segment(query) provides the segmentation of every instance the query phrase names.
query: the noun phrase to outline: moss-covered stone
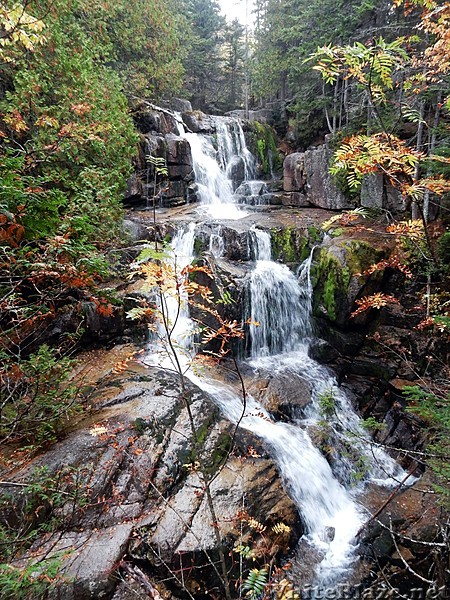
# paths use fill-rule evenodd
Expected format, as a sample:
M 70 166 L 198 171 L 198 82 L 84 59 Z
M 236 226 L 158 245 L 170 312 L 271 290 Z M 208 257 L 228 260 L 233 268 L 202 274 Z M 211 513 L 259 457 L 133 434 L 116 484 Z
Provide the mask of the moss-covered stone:
M 271 233 L 272 255 L 274 260 L 286 263 L 301 263 L 309 256 L 310 250 L 308 240 L 299 229 L 291 228 L 274 228 L 269 232 Z
M 325 316 L 331 321 L 344 325 L 348 319 L 355 299 L 366 284 L 368 277 L 361 274 L 371 265 L 379 261 L 384 256 L 383 252 L 364 241 L 358 240 L 335 240 L 330 246 L 321 249 L 312 268 L 312 279 L 314 290 L 313 309 L 316 316 Z M 371 276 L 373 281 L 380 277 L 380 273 Z
M 321 241 L 323 234 L 321 230 L 317 227 L 314 225 L 309 225 L 307 229 L 308 234 L 308 238 L 311 244 Z
M 282 168 L 283 160 L 277 148 L 277 144 L 274 131 L 271 126 L 255 121 L 250 124 L 251 137 L 250 144 L 254 153 L 258 158 L 260 165 L 261 172 L 266 176 L 270 176 L 272 171 L 276 171 Z
M 232 444 L 232 437 L 227 433 L 222 433 L 219 438 L 212 454 L 210 458 L 210 461 L 206 468 L 206 471 L 211 474 L 214 474 L 219 467 L 224 463 L 231 448 Z

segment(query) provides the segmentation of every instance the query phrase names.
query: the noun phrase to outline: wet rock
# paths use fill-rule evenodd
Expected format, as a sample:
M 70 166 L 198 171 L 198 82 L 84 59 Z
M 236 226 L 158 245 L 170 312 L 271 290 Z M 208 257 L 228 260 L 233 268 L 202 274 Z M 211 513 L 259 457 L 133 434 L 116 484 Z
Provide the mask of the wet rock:
M 211 248 L 216 252 L 217 258 L 225 259 L 239 262 L 252 260 L 248 231 L 240 231 L 232 227 L 226 226 L 219 226 L 212 224 L 204 223 L 197 229 L 196 236 L 196 249 L 197 253 L 209 250 L 211 239 L 215 236 L 218 245 L 220 238 L 220 250 L 219 246 Z M 229 267 L 233 270 L 233 264 Z
M 144 192 L 143 189 L 143 185 L 141 180 L 135 172 L 127 181 L 127 186 L 126 190 L 124 194 L 124 201 L 126 205 L 132 204 L 137 201 L 141 200 Z
M 122 226 L 122 229 L 131 240 L 133 242 L 137 242 L 145 240 L 151 240 L 151 235 L 149 229 L 149 227 L 138 221 L 130 219 L 124 219 Z
M 71 498 L 57 510 L 58 530 L 40 538 L 33 549 L 52 556 L 61 550 L 75 548 L 74 552 L 63 556 L 63 569 L 68 578 L 62 582 L 55 593 L 55 600 L 87 600 L 112 597 L 117 581 L 117 571 L 128 547 L 132 556 L 165 575 L 165 561 L 175 570 L 181 563 L 200 567 L 191 580 L 207 586 L 218 582 L 204 558 L 205 549 L 217 558 L 217 544 L 204 496 L 204 483 L 199 477 L 197 459 L 204 462 L 207 476 L 212 477 L 211 490 L 219 519 L 224 542 L 230 550 L 241 530 L 234 520 L 245 500 L 245 510 L 268 527 L 281 521 L 293 528 L 271 549 L 274 556 L 286 551 L 299 535 L 298 514 L 294 504 L 285 493 L 274 465 L 250 434 L 239 435 L 234 457 L 227 460 L 234 426 L 220 419 L 215 405 L 190 383 L 186 382 L 186 395 L 195 425 L 199 454 L 195 452 L 189 416 L 176 377 L 154 368 L 146 368 L 136 363 L 128 363 L 128 369 L 117 374 L 112 373 L 94 385 L 90 400 L 97 413 L 83 421 L 64 439 L 14 475 L 16 481 L 28 480 L 34 469 L 45 466 L 48 474 L 56 476 L 62 469 L 69 469 L 78 482 L 77 498 L 83 499 L 79 507 Z
M 283 188 L 285 192 L 302 192 L 305 190 L 306 180 L 306 176 L 304 170 L 304 153 L 293 153 L 285 157 L 283 168 Z
M 192 167 L 192 157 L 190 145 L 186 139 L 173 135 L 166 136 L 167 148 L 167 161 L 169 164 L 186 165 Z
M 305 194 L 301 192 L 285 192 L 282 196 L 282 205 L 289 207 L 309 207 L 310 205 L 309 201 Z
M 309 346 L 308 351 L 309 356 L 317 361 L 322 364 L 330 363 L 336 360 L 339 356 L 338 350 L 325 340 L 321 339 L 313 339 Z
M 299 416 L 301 412 L 311 401 L 311 386 L 306 380 L 294 372 L 283 372 L 270 375 L 263 372 L 258 372 L 258 379 L 250 385 L 250 391 L 266 409 L 275 415 L 279 418 L 290 420 Z
M 190 131 L 194 133 L 213 133 L 215 130 L 215 126 L 214 117 L 205 114 L 200 111 L 194 111 L 192 112 L 187 112 L 183 113 L 182 118 L 188 129 Z
M 403 559 L 421 577 L 429 580 L 429 575 L 435 568 L 440 550 L 438 544 L 431 552 L 429 543 L 441 540 L 442 526 L 442 510 L 439 506 L 437 496 L 432 492 L 434 482 L 431 472 L 427 472 L 409 488 L 393 497 L 384 510 L 375 520 L 369 522 L 367 528 L 362 534 L 362 555 L 384 568 L 384 573 L 376 573 L 381 581 L 388 577 L 391 584 L 405 590 L 406 594 L 413 587 L 418 587 L 416 577 L 411 578 L 411 573 L 406 569 Z M 383 502 L 376 487 L 367 492 L 365 500 L 374 514 Z
M 238 188 L 245 178 L 246 170 L 245 162 L 242 157 L 235 157 L 233 161 L 229 165 L 227 169 L 227 174 L 228 178 L 232 181 L 234 188 Z
M 170 101 L 170 108 L 174 111 L 183 113 L 184 112 L 192 112 L 192 107 L 191 102 L 185 99 L 177 98 L 171 98 Z
M 174 116 L 162 109 L 152 108 L 146 103 L 142 103 L 133 113 L 133 119 L 138 130 L 143 134 L 153 133 L 165 135 L 171 133 L 176 133 L 178 128 Z

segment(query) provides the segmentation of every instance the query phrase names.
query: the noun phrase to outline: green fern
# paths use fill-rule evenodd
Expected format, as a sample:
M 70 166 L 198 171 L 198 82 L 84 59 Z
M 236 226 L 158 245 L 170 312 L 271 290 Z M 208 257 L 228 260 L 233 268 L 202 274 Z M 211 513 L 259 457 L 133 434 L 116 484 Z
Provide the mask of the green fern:
M 266 586 L 268 579 L 268 575 L 267 568 L 265 567 L 261 569 L 255 568 L 250 571 L 243 585 L 243 589 L 247 590 L 246 597 L 251 600 L 255 600 L 262 595 Z

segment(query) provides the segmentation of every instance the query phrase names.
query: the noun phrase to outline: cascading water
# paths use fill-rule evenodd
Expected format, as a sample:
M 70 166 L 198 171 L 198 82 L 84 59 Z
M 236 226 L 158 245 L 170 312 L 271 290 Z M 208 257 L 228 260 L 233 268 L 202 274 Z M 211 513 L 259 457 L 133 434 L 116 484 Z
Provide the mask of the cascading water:
M 166 261 L 169 267 L 172 281 L 167 281 L 168 288 L 165 293 L 157 294 L 156 303 L 159 309 L 160 316 L 154 338 L 151 342 L 149 355 L 146 361 L 149 364 L 155 364 L 164 368 L 177 371 L 181 368 L 188 368 L 194 353 L 193 344 L 194 324 L 189 315 L 189 308 L 186 294 L 183 288 L 183 269 L 192 262 L 194 255 L 194 248 L 196 224 L 191 222 L 187 228 L 181 228 L 174 237 Z M 176 348 L 176 356 L 173 355 Z
M 271 448 L 290 494 L 297 505 L 307 531 L 304 541 L 317 550 L 316 583 L 331 585 L 339 579 L 352 563 L 356 546 L 355 537 L 366 517 L 356 501 L 357 487 L 350 491 L 345 486 L 350 483 L 355 466 L 351 457 L 343 457 L 336 452 L 336 459 L 329 462 L 313 444 L 309 435 L 311 427 L 317 427 L 322 419 L 320 398 L 326 393 L 334 399 L 334 413 L 328 420 L 336 446 L 348 444 L 346 430 L 355 434 L 352 444 L 367 463 L 366 479 L 371 478 L 380 483 L 389 483 L 391 478 L 403 478 L 401 468 L 381 450 L 371 446 L 350 403 L 328 371 L 308 356 L 309 341 L 312 336 L 311 313 L 312 286 L 309 276 L 312 254 L 296 275 L 288 267 L 271 261 L 271 242 L 269 233 L 252 227 L 249 232 L 250 254 L 255 259 L 255 267 L 249 278 L 250 312 L 247 316 L 260 325 L 250 325 L 251 354 L 249 362 L 256 375 L 269 372 L 272 376 L 292 372 L 308 381 L 312 389 L 312 399 L 297 422 L 293 424 L 274 422 L 263 408 L 248 394 L 245 411 L 239 394 L 222 382 L 197 376 L 188 367 L 193 354 L 192 339 L 194 329 L 183 294 L 162 300 L 171 334 L 176 343 L 179 360 L 188 377 L 211 397 L 229 420 L 259 436 Z M 242 218 L 242 214 L 234 204 L 233 185 L 227 175 L 236 150 L 229 138 L 230 129 L 217 127 L 220 166 L 211 140 L 204 136 L 184 134 L 191 146 L 199 195 L 212 218 Z M 172 246 L 178 270 L 192 259 L 196 226 L 192 224 L 173 238 Z M 223 254 L 224 244 L 219 224 L 210 237 L 210 250 L 217 258 Z M 164 367 L 166 363 L 156 358 L 154 346 L 148 361 Z M 169 354 L 169 369 L 175 358 Z M 161 338 L 168 329 L 167 324 L 160 333 Z
M 222 226 L 218 225 L 211 233 L 209 243 L 209 250 L 215 258 L 221 258 L 224 252 L 225 246 L 224 240 L 222 234 Z
M 255 159 L 247 147 L 243 130 L 239 121 L 235 119 L 216 118 L 216 127 L 219 161 L 222 168 L 230 179 L 234 179 L 234 171 L 242 168 L 243 172 L 241 178 L 245 181 L 253 179 L 255 175 L 256 165 Z
M 305 302 L 310 308 L 310 297 L 309 290 L 303 290 L 289 268 L 285 265 L 271 261 L 270 236 L 267 232 L 254 229 L 253 233 L 256 237 L 255 249 L 257 254 L 255 268 L 251 274 L 250 281 L 251 310 L 250 319 L 254 324 L 250 324 L 251 352 L 253 357 L 269 356 L 295 350 L 312 334 L 311 323 L 309 312 L 304 307 Z M 297 307 L 293 311 L 292 306 Z
M 215 118 L 218 150 L 216 151 L 211 138 L 207 136 L 189 133 L 183 134 L 190 144 L 197 191 L 202 206 L 208 217 L 224 220 L 229 219 L 233 220 L 245 217 L 246 213 L 237 207 L 233 186 L 233 171 L 238 171 L 241 164 L 242 168 L 241 180 L 253 176 L 255 165 L 254 159 L 246 147 L 244 135 L 240 123 L 236 120 L 221 118 Z
M 277 460 L 286 479 L 292 496 L 297 502 L 308 532 L 307 540 L 324 553 L 316 572 L 316 583 L 329 584 L 336 580 L 349 566 L 354 548 L 354 538 L 364 520 L 355 498 L 355 492 L 348 491 L 339 481 L 350 484 L 355 465 L 350 458 L 339 456 L 333 467 L 313 445 L 308 434 L 308 429 L 323 419 L 319 400 L 326 393 L 332 397 L 334 404 L 334 415 L 329 424 L 337 443 L 349 444 L 348 435 L 352 435 L 351 442 L 358 456 L 367 458 L 366 475 L 384 484 L 390 483 L 390 478 L 402 477 L 402 469 L 381 450 L 369 447 L 367 436 L 349 402 L 327 370 L 308 356 L 309 340 L 312 336 L 311 315 L 311 302 L 312 288 L 309 274 L 313 253 L 302 266 L 297 277 L 285 266 L 271 261 L 268 254 L 267 233 L 255 229 L 257 258 L 256 266 L 250 277 L 251 320 L 260 325 L 250 325 L 251 349 L 251 364 L 257 371 L 268 372 L 275 376 L 280 373 L 290 372 L 308 381 L 312 389 L 312 401 L 296 427 L 279 424 L 283 431 L 282 435 L 267 440 L 275 450 Z M 324 543 L 324 534 L 333 531 L 334 539 Z

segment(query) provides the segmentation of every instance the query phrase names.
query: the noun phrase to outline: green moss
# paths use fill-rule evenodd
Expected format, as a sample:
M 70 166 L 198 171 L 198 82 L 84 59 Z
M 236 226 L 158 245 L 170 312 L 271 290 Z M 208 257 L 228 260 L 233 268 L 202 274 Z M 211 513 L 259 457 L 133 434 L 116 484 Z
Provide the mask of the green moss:
M 336 321 L 337 317 L 337 310 L 342 299 L 346 294 L 351 276 L 348 269 L 343 269 L 341 264 L 337 258 L 329 254 L 327 249 L 322 249 L 319 255 L 319 260 L 313 267 L 311 276 L 314 289 L 313 307 L 315 314 L 321 314 L 324 310 L 331 321 Z
M 231 447 L 232 442 L 232 438 L 228 433 L 224 433 L 219 436 L 218 441 L 214 450 L 211 457 L 211 461 L 208 465 L 206 471 L 211 474 L 215 473 L 219 466 L 223 464 L 226 458 Z
M 322 238 L 321 230 L 317 227 L 313 225 L 309 225 L 307 229 L 308 233 L 308 238 L 311 243 L 315 243 L 320 241 Z
M 344 267 L 342 270 L 342 281 L 345 288 L 346 289 L 348 289 L 349 285 L 351 280 L 352 274 L 349 268 L 348 267 Z
M 269 125 L 257 122 L 252 122 L 251 127 L 254 138 L 254 150 L 258 158 L 261 167 L 261 171 L 267 176 L 271 175 L 271 170 L 275 171 L 281 168 L 283 160 L 278 150 L 274 131 Z
M 348 291 L 353 276 L 364 271 L 372 264 L 378 262 L 385 254 L 364 241 L 345 240 L 337 244 L 344 258 L 344 264 L 327 249 L 323 248 L 318 256 L 318 262 L 313 265 L 312 279 L 314 290 L 314 298 L 313 307 L 316 315 L 326 313 L 330 321 L 336 321 L 339 313 L 348 296 Z
M 274 259 L 286 263 L 302 263 L 309 255 L 310 251 L 307 238 L 303 236 L 299 230 L 292 228 L 275 229 L 277 228 L 271 229 L 271 230 L 271 233 L 272 254 Z
M 341 226 L 341 228 L 337 228 L 332 231 L 331 236 L 333 238 L 342 236 L 344 230 Z
M 203 249 L 203 243 L 201 239 L 199 237 L 195 237 L 194 244 L 194 253 L 197 257 L 200 254 Z
M 336 302 L 335 300 L 336 288 L 338 284 L 336 271 L 330 270 L 327 274 L 326 279 L 324 284 L 323 295 L 323 304 L 328 316 L 332 321 L 336 321 Z
M 372 264 L 376 263 L 383 258 L 384 252 L 375 248 L 366 242 L 362 241 L 346 241 L 343 245 L 346 251 L 346 263 L 353 274 L 362 272 L 368 268 Z

